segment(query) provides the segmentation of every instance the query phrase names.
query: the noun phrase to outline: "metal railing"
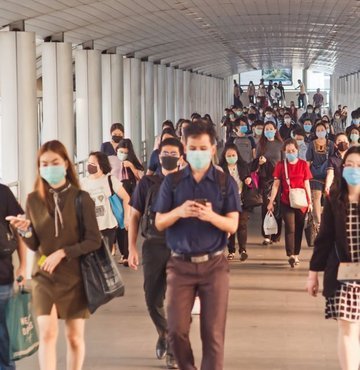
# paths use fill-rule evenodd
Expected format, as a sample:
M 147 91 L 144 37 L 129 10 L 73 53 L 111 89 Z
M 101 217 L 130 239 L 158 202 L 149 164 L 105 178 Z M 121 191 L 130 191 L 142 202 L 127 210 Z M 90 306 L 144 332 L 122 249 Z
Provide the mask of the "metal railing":
M 80 179 L 86 176 L 87 166 L 87 159 L 80 161 L 75 163 L 74 165 Z

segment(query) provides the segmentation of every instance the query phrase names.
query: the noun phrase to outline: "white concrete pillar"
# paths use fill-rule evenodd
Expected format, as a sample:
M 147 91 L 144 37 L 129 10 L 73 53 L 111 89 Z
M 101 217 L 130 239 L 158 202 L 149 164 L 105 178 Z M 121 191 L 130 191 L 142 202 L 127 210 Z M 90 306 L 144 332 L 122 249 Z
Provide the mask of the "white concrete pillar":
M 124 119 L 124 108 L 123 65 L 123 56 L 119 54 L 102 54 L 101 57 L 102 83 L 102 140 L 107 141 L 110 134 L 110 128 L 113 123 L 123 123 Z
M 143 123 L 142 140 L 146 142 L 146 160 L 148 164 L 149 162 L 150 156 L 153 149 L 154 139 L 154 101 L 154 66 L 152 62 L 142 62 L 143 67 L 142 74 L 143 72 L 142 85 L 142 119 Z
M 133 144 L 135 152 L 140 159 L 141 155 L 142 146 L 141 133 L 141 60 L 134 58 L 126 58 L 124 61 L 124 113 L 125 133 L 125 137 L 130 138 Z
M 41 134 L 41 142 L 43 143 L 50 140 L 57 139 L 63 143 L 67 149 L 71 158 L 74 158 L 75 144 L 74 116 L 73 97 L 73 78 L 72 55 L 72 47 L 71 43 L 55 42 L 47 42 L 42 45 L 42 75 L 43 97 L 43 124 Z
M 172 67 L 167 67 L 166 70 L 166 119 L 169 119 L 173 121 L 175 120 L 175 104 L 174 83 L 174 68 Z
M 154 75 L 155 81 L 154 79 L 155 87 L 155 135 L 159 135 L 161 132 L 162 121 L 166 120 L 166 67 L 163 65 L 154 65 Z
M 23 206 L 28 193 L 32 191 L 37 171 L 36 161 L 38 144 L 36 85 L 36 59 L 35 32 L 0 32 L 0 48 L 1 52 L 0 65 L 0 76 L 2 108 L 1 127 L 1 168 L 3 181 L 7 183 L 19 181 L 20 185 L 20 200 Z
M 197 76 L 195 73 L 191 73 L 190 78 L 190 115 L 197 110 Z
M 183 81 L 184 83 L 183 76 L 183 71 L 179 69 L 175 70 L 175 121 L 176 121 L 183 117 L 184 103 L 183 98 L 184 100 L 184 96 Z
M 183 83 L 183 93 L 184 91 L 183 99 L 183 117 L 185 118 L 189 118 L 191 114 L 191 104 L 190 100 L 191 96 L 190 87 L 191 82 L 190 77 L 190 73 L 189 71 L 185 71 L 183 75 L 184 80 Z
M 102 112 L 101 69 L 101 53 L 97 50 L 77 50 L 75 54 L 76 95 L 76 122 L 77 144 L 77 162 L 87 158 L 90 151 L 99 150 L 102 140 Z

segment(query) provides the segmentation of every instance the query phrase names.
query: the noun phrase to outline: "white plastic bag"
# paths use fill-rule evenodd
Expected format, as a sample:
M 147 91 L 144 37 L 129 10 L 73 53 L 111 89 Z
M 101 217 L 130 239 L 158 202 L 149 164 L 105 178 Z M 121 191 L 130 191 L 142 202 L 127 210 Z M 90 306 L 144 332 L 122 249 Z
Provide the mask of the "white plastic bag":
M 268 211 L 265 217 L 263 225 L 264 233 L 266 235 L 274 235 L 278 233 L 278 227 L 277 222 L 272 212 Z

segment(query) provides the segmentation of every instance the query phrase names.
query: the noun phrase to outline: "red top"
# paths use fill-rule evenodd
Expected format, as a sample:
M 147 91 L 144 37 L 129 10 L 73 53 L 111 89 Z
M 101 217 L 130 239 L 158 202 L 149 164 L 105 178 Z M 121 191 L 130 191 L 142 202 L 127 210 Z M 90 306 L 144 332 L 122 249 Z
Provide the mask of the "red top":
M 305 180 L 311 180 L 312 176 L 308 163 L 302 159 L 298 159 L 298 163 L 294 164 L 287 162 L 288 172 L 289 179 L 291 188 L 301 188 L 306 189 L 304 184 Z M 282 192 L 281 193 L 281 202 L 287 205 L 290 205 L 289 194 L 289 187 L 286 181 L 284 164 L 284 160 L 277 163 L 277 164 L 274 170 L 273 175 L 275 179 L 280 179 Z M 303 208 L 302 211 L 306 212 L 307 208 Z

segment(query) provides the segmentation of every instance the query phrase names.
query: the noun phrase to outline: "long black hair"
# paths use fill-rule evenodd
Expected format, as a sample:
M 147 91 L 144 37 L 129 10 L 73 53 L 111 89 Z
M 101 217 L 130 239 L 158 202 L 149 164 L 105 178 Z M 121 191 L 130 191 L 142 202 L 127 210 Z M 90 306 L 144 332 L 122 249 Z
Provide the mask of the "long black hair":
M 130 139 L 126 138 L 127 139 L 122 139 L 119 143 L 116 149 L 117 152 L 119 150 L 117 149 L 123 148 L 128 149 L 128 155 L 127 160 L 133 164 L 137 170 L 144 171 L 144 168 L 139 160 L 136 155 L 134 150 L 133 145 Z
M 222 166 L 227 166 L 226 156 L 226 152 L 231 149 L 232 150 L 236 151 L 238 159 L 236 163 L 237 164 L 244 164 L 245 162 L 241 156 L 241 155 L 237 146 L 235 145 L 237 144 L 230 143 L 228 144 L 226 144 L 221 154 L 219 161 L 219 166 L 224 167 Z
M 271 124 L 276 131 L 275 135 L 274 140 L 279 142 L 282 143 L 283 141 L 278 130 L 276 124 L 271 121 L 266 121 L 268 122 L 264 123 L 263 130 L 262 134 L 259 140 L 258 145 L 259 151 L 258 149 L 259 156 L 260 156 L 264 155 L 266 151 L 266 147 L 268 142 L 268 140 L 265 135 L 265 127 Z
M 349 196 L 348 185 L 345 179 L 341 176 L 335 178 L 334 184 L 332 188 L 332 194 L 335 198 L 338 201 L 346 206 L 348 205 L 349 201 Z M 360 155 L 360 146 L 354 146 L 347 150 L 342 163 L 343 165 L 350 154 L 356 154 Z M 341 173 L 342 175 L 343 168 L 342 166 Z M 358 202 L 358 206 L 360 207 L 360 205 Z

